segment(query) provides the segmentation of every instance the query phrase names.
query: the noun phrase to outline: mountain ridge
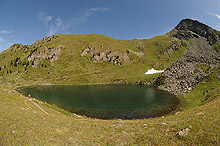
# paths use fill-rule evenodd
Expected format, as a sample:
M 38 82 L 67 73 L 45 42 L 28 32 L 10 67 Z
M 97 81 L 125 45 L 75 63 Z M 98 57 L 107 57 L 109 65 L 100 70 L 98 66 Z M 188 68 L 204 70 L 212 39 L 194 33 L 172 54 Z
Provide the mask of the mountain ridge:
M 2 76 L 0 79 L 0 83 L 8 82 L 19 85 L 28 84 L 95 84 L 99 83 L 148 84 L 153 84 L 164 90 L 176 95 L 186 94 L 205 77 L 209 75 L 198 66 L 202 65 L 208 66 L 212 69 L 219 66 L 219 31 L 215 30 L 210 27 L 195 20 L 187 19 L 183 19 L 173 30 L 166 34 L 154 37 L 150 39 L 116 40 L 107 36 L 95 34 L 86 34 L 72 35 L 56 34 L 36 41 L 31 45 L 16 44 L 0 54 L 0 73 Z M 166 71 L 158 76 L 157 74 L 148 76 L 144 75 L 147 70 L 153 68 Z M 196 73 L 191 74 L 192 71 Z

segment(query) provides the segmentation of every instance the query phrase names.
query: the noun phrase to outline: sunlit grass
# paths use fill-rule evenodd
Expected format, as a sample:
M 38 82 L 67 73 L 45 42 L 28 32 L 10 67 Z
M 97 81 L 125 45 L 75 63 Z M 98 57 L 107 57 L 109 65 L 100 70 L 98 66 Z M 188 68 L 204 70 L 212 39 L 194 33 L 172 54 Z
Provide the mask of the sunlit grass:
M 69 145 L 151 145 L 191 145 L 189 144 L 198 145 L 218 145 L 220 137 L 218 133 L 220 125 L 219 110 L 220 112 L 220 87 L 216 88 L 210 95 L 214 99 L 211 101 L 201 106 L 182 111 L 176 115 L 171 115 L 163 117 L 138 120 L 105 120 L 93 119 L 85 117 L 80 117 L 62 112 L 62 109 L 57 108 L 42 102 L 34 101 L 42 108 L 50 114 L 47 115 L 37 108 L 30 102 L 27 102 L 31 109 L 24 103 L 28 98 L 20 95 L 15 91 L 11 89 L 8 85 L 0 85 L 0 111 L 1 109 L 0 118 L 0 144 L 3 145 Z M 175 135 L 183 128 L 190 128 L 189 134 L 185 137 L 179 137 Z
M 1 66 L 0 75 L 1 75 L 0 80 L 2 83 L 6 82 L 14 85 L 35 84 L 77 84 L 100 83 L 112 83 L 116 80 L 123 79 L 133 83 L 138 82 L 142 75 L 145 81 L 144 73 L 149 69 L 154 68 L 163 70 L 180 58 L 183 54 L 186 48 L 180 41 L 175 41 L 167 34 L 162 36 L 158 36 L 150 39 L 136 40 L 118 40 L 105 36 L 96 34 L 84 35 L 70 35 L 58 34 L 59 37 L 48 42 L 34 47 L 29 45 L 27 50 L 27 46 L 21 46 L 16 48 L 13 46 L 0 54 L 0 68 Z M 81 56 L 82 51 L 88 47 L 93 48 L 100 52 L 107 50 L 112 52 L 117 51 L 124 53 L 128 53 L 130 60 L 129 62 L 121 62 L 121 66 L 109 62 L 95 63 L 91 62 L 91 56 Z M 65 47 L 60 48 L 61 52 L 57 61 L 50 63 L 50 60 L 46 58 L 40 61 L 38 65 L 32 67 L 32 62 L 28 63 L 27 58 L 34 52 L 43 52 L 49 48 L 55 48 L 60 45 Z M 173 44 L 178 45 L 178 50 L 170 52 L 169 51 Z

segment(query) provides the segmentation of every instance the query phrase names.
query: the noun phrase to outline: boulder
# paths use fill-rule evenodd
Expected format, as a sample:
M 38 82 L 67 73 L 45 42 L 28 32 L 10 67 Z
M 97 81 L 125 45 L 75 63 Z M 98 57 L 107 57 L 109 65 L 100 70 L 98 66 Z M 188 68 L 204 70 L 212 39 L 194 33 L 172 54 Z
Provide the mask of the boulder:
M 183 137 L 187 136 L 190 130 L 191 129 L 187 128 L 185 129 L 181 129 L 181 131 L 180 131 L 175 135 L 180 136 L 185 136 Z
M 89 52 L 90 54 L 90 48 L 87 48 L 84 50 L 83 51 L 81 54 L 81 56 L 86 56 Z
M 96 56 L 92 57 L 92 62 L 96 63 L 100 61 L 101 59 L 102 58 L 98 55 L 94 55 Z

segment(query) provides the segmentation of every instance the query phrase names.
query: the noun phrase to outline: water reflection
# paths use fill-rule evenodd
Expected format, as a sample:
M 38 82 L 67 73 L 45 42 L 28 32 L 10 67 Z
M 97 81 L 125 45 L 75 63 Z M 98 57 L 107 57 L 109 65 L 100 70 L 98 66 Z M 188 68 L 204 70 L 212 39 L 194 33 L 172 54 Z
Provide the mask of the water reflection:
M 165 114 L 176 108 L 179 102 L 177 98 L 175 97 L 160 91 L 152 87 L 140 87 L 132 85 L 94 85 L 92 86 L 36 86 L 22 87 L 16 90 L 21 92 L 25 95 L 30 95 L 40 100 L 45 101 L 52 104 L 56 104 L 58 106 L 71 112 L 72 112 L 91 117 L 105 119 L 112 119 L 116 118 L 125 119 L 129 119 L 146 118 L 158 116 Z M 171 110 L 166 110 L 171 107 Z
M 149 102 L 147 103 L 152 104 L 154 102 L 155 96 L 155 89 L 154 89 L 150 87 L 148 88 L 146 88 L 145 94 L 145 98 L 146 102 Z

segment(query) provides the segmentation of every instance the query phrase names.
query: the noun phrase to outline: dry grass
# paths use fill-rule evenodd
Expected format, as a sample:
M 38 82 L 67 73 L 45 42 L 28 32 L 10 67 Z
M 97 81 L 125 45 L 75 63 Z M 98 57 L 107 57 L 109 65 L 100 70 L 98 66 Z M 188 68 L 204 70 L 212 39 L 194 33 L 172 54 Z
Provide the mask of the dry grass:
M 176 115 L 172 115 L 163 117 L 139 120 L 102 120 L 83 117 L 80 118 L 72 114 L 64 114 L 42 102 L 34 101 L 50 115 L 47 115 L 38 108 L 32 102 L 26 102 L 30 107 L 25 104 L 26 97 L 21 96 L 8 85 L 0 85 L 0 133 L 0 145 L 219 145 L 220 143 L 220 116 L 220 87 L 216 88 L 212 95 L 217 97 L 210 102 L 202 106 L 187 110 Z M 176 136 L 177 132 L 185 128 L 190 128 L 189 134 L 185 137 Z

